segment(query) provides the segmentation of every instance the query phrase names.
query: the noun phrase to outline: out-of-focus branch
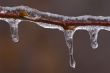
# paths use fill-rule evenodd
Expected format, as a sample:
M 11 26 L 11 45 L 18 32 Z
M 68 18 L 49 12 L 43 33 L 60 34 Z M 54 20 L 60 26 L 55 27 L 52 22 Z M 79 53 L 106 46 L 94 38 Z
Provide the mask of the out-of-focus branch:
M 8 8 L 3 7 L 3 9 L 1 6 L 0 14 L 0 18 L 11 18 L 24 20 L 36 22 L 39 22 L 51 24 L 58 25 L 64 28 L 65 29 L 73 29 L 78 26 L 87 26 L 89 25 L 93 26 L 91 25 L 100 26 L 110 26 L 110 17 L 96 16 L 85 15 L 85 16 L 72 17 L 66 16 L 55 14 L 44 12 L 39 11 L 31 8 L 29 6 L 27 10 L 25 7 L 25 6 L 24 6 L 20 8 L 19 6 L 17 9 L 17 7 L 14 9 L 10 7 Z M 8 11 L 6 12 L 2 12 L 2 10 Z M 24 7 L 24 9 L 22 8 Z

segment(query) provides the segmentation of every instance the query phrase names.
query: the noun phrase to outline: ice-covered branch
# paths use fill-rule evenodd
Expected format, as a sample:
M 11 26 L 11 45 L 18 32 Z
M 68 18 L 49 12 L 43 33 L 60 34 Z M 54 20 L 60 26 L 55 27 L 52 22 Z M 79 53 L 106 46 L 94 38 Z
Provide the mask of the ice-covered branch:
M 0 10 L 0 18 L 11 18 L 24 20 L 29 21 L 36 22 L 40 22 L 44 23 L 57 25 L 63 27 L 65 29 L 73 29 L 78 26 L 82 26 L 93 25 L 97 26 L 95 25 L 102 26 L 110 26 L 110 17 L 99 16 L 95 16 L 87 15 L 75 17 L 74 16 L 72 17 L 66 16 L 55 14 L 50 13 L 46 12 L 42 12 L 36 9 L 31 8 L 27 6 L 23 6 L 9 7 L 2 7 L 1 5 Z
M 110 18 L 108 15 L 107 17 L 101 16 L 95 16 L 87 15 L 75 17 L 66 16 L 55 14 L 50 13 L 46 12 L 42 12 L 36 9 L 31 8 L 27 6 L 22 6 L 8 7 L 4 7 L 0 6 L 0 20 L 1 20 L 5 21 L 9 23 L 12 36 L 12 40 L 15 42 L 18 42 L 19 41 L 18 30 L 18 24 L 22 21 L 27 21 L 34 22 L 36 24 L 41 26 L 41 27 L 54 29 L 58 29 L 64 32 L 64 36 L 65 36 L 66 43 L 69 49 L 70 61 L 70 66 L 74 68 L 76 63 L 73 56 L 73 36 L 76 30 L 85 30 L 89 32 L 91 44 L 92 48 L 95 49 L 98 47 L 97 39 L 98 35 L 98 32 L 103 29 L 106 30 L 110 31 Z

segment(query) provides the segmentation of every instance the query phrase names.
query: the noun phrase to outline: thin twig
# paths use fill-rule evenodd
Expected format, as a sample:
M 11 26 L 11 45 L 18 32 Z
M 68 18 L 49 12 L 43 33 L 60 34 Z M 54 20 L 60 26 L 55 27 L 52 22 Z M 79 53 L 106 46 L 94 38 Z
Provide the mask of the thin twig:
M 31 9 L 29 10 L 32 10 L 32 13 L 33 11 L 34 10 L 34 11 L 39 17 L 35 19 L 29 18 L 31 15 L 30 16 L 30 11 L 29 11 L 25 9 L 22 8 L 20 9 L 20 7 L 17 9 L 16 7 L 16 9 L 9 12 L 4 13 L 0 13 L 0 18 L 10 18 L 19 19 L 32 21 L 36 22 L 40 22 L 45 23 L 57 25 L 61 26 L 65 29 L 72 29 L 78 26 L 86 26 L 90 25 L 101 26 L 110 26 L 110 17 L 96 16 L 88 16 L 90 15 L 76 17 L 72 17 L 60 15 L 50 13 L 44 12 L 39 11 L 34 9 L 33 10 L 32 9 L 33 8 L 27 7 Z M 22 10 L 17 12 L 13 12 L 16 10 Z M 5 9 L 8 11 L 8 8 Z

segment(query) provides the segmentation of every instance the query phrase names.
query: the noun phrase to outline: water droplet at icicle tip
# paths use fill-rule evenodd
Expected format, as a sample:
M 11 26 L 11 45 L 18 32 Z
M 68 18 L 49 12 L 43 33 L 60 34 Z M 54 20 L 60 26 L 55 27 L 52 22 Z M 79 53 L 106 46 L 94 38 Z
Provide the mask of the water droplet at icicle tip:
M 19 42 L 19 38 L 18 29 L 18 25 L 21 21 L 22 20 L 14 19 L 7 19 L 4 21 L 8 22 L 8 23 L 10 27 L 11 35 L 13 41 L 15 42 Z
M 69 50 L 70 62 L 70 67 L 75 68 L 76 64 L 73 54 L 73 36 L 75 32 L 75 30 L 65 30 L 64 33 L 66 43 Z

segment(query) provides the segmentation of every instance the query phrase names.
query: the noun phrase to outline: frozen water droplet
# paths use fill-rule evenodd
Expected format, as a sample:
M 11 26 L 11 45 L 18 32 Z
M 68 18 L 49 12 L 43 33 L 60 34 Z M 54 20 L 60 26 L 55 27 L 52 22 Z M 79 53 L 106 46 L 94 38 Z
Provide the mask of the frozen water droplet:
M 73 55 L 73 36 L 75 32 L 75 30 L 65 30 L 64 32 L 66 43 L 69 49 L 70 61 L 70 66 L 74 68 L 75 68 L 76 63 Z
M 98 39 L 98 32 L 101 30 L 99 28 L 93 27 L 91 28 L 89 28 L 88 31 L 90 36 L 91 46 L 94 50 L 95 49 L 98 47 L 97 37 Z
M 18 25 L 21 21 L 22 20 L 12 19 L 6 19 L 5 21 L 9 23 L 10 27 L 12 40 L 15 42 L 18 42 L 19 40 L 18 29 Z

